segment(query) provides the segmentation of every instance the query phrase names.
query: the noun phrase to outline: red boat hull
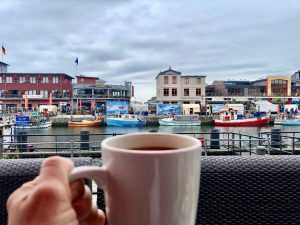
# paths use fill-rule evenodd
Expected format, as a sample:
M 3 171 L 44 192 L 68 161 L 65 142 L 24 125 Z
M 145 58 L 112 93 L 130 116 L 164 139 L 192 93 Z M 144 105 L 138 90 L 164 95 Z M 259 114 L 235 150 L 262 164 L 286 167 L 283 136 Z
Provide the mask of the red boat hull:
M 268 123 L 269 123 L 270 119 L 269 117 L 265 117 L 260 119 L 254 118 L 249 119 L 233 120 L 228 121 L 216 120 L 214 121 L 214 125 L 217 126 L 249 126 L 262 125 Z

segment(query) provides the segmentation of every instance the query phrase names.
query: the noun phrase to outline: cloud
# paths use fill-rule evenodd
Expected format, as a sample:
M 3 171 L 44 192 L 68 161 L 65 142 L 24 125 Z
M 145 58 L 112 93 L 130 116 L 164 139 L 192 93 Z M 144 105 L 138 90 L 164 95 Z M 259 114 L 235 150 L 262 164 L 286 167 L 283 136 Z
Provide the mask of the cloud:
M 300 45 L 298 39 L 300 32 L 298 28 L 300 8 L 300 2 L 296 0 L 278 1 L 264 0 L 242 1 L 218 0 L 157 1 L 119 0 L 108 1 L 100 0 L 79 1 L 73 0 L 54 0 L 50 1 L 30 0 L 1 0 L 0 17 L 2 22 L 1 31 L 1 41 L 5 45 L 7 52 L 6 61 L 12 66 L 8 69 L 12 72 L 61 72 L 75 76 L 75 58 L 79 57 L 78 71 L 80 74 L 95 75 L 112 82 L 128 80 L 134 82 L 137 98 L 146 100 L 155 95 L 155 77 L 161 71 L 167 69 L 169 65 L 185 74 L 202 74 L 207 75 L 207 82 L 222 78 L 239 79 L 243 78 L 254 79 L 270 74 L 284 74 L 289 75 L 299 69 Z

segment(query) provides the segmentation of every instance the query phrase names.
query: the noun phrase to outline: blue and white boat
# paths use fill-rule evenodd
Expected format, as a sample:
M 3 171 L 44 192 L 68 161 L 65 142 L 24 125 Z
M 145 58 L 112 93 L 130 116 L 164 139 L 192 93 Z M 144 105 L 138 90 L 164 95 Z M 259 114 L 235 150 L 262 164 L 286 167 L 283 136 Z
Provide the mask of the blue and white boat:
M 119 114 L 111 117 L 107 117 L 106 120 L 106 124 L 109 126 L 145 126 L 146 124 L 146 120 L 145 120 L 140 116 L 136 115 L 124 114 Z
M 288 119 L 284 120 L 276 120 L 275 119 L 274 124 L 278 125 L 289 126 L 300 126 L 300 119 Z
M 16 116 L 15 128 L 18 129 L 41 129 L 50 127 L 53 124 L 49 121 L 42 121 L 39 116 L 19 115 L 21 116 Z

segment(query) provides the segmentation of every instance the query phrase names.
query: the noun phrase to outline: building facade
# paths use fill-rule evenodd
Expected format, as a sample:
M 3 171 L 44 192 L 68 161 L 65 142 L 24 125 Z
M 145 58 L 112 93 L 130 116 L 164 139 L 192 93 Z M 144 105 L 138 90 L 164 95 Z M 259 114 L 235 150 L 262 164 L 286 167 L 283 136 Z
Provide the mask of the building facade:
M 110 84 L 101 79 L 97 77 L 87 76 L 81 75 L 76 77 L 76 84 L 73 84 L 73 104 L 75 107 L 80 101 L 83 108 L 90 109 L 94 100 L 95 104 L 95 108 L 101 110 L 99 111 L 105 112 L 108 101 L 125 101 L 129 103 L 133 93 L 132 92 L 133 87 L 131 82 L 125 81 L 124 83 L 116 84 Z
M 256 100 L 267 100 L 271 102 L 289 102 L 296 101 L 297 96 L 300 91 L 300 86 L 297 87 L 292 81 L 291 76 L 267 76 L 266 78 L 253 81 L 234 80 L 220 81 L 215 81 L 210 85 L 206 86 L 206 101 L 208 104 L 217 103 L 225 103 L 234 101 L 238 102 L 242 102 Z
M 11 73 L 5 72 L 0 74 L 0 104 L 2 108 L 21 108 L 25 106 L 25 94 L 28 98 L 28 108 L 30 109 L 39 107 L 40 105 L 44 105 L 49 103 L 50 97 L 52 98 L 52 104 L 57 106 L 64 105 L 70 105 L 72 97 L 72 81 L 73 77 L 63 73 Z M 7 63 L 6 68 L 2 70 L 7 71 Z
M 171 104 L 201 104 L 201 102 L 205 102 L 205 80 L 206 76 L 200 75 L 183 75 L 179 72 L 171 69 L 171 67 L 167 70 L 159 73 L 156 77 L 156 99 L 158 103 Z

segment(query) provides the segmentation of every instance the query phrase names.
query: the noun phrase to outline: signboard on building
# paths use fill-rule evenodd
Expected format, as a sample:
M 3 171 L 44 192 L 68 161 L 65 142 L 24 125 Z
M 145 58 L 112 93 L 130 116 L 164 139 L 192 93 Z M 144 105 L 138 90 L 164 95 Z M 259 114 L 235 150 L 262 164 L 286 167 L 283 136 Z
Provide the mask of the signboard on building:
M 157 104 L 157 115 L 166 115 L 170 114 L 175 115 L 180 115 L 181 113 L 181 104 Z
M 225 105 L 224 107 L 224 104 L 215 104 L 213 105 L 212 106 L 212 113 L 217 113 L 223 109 L 224 109 Z
M 128 112 L 128 108 L 129 102 L 127 101 L 107 101 L 106 108 L 106 114 L 127 114 Z
M 40 99 L 44 97 L 41 95 L 27 95 L 28 99 Z M 25 95 L 23 95 L 24 100 L 25 99 Z

